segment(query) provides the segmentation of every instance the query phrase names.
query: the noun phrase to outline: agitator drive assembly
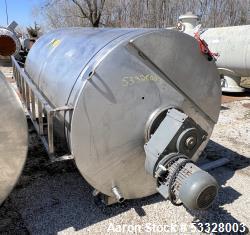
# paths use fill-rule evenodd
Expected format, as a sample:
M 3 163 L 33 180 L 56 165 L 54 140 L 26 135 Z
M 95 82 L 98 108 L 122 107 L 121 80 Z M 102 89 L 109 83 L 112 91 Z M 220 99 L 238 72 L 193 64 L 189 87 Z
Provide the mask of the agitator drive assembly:
M 95 195 L 99 196 L 108 204 L 127 199 L 142 198 L 158 192 L 175 205 L 183 204 L 190 209 L 204 209 L 210 206 L 217 194 L 218 186 L 214 178 L 195 164 L 206 145 L 219 115 L 221 91 L 219 75 L 214 61 L 201 52 L 197 40 L 176 30 L 158 29 L 95 29 L 67 28 L 53 31 L 41 37 L 31 49 L 27 57 L 24 69 L 12 58 L 15 78 L 23 100 L 34 124 L 49 153 L 52 160 L 73 159 L 81 174 L 95 190 Z M 55 136 L 64 137 L 68 147 L 68 154 L 56 156 Z

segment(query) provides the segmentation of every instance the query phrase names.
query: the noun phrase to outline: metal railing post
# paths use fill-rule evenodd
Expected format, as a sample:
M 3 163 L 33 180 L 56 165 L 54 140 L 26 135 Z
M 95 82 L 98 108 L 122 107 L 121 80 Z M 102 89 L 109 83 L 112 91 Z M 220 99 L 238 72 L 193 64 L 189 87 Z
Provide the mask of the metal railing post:
M 47 113 L 47 119 L 48 127 L 47 125 L 48 131 L 48 151 L 50 155 L 54 153 L 54 132 L 53 130 L 54 126 L 53 125 L 54 111 L 52 110 Z
M 46 99 L 36 86 L 17 62 L 14 57 L 12 57 L 13 75 L 17 84 L 20 94 L 25 105 L 27 109 L 29 115 L 35 128 L 38 133 L 41 140 L 47 151 L 52 162 L 57 161 L 73 159 L 73 157 L 71 154 L 60 156 L 55 157 L 54 134 L 54 118 L 57 113 L 62 112 L 72 111 L 73 107 L 66 106 L 54 108 L 48 103 Z M 44 127 L 47 123 L 47 133 Z M 47 122 L 48 123 L 44 122 L 45 116 L 47 118 Z
M 39 133 L 40 135 L 44 135 L 43 124 L 43 109 L 42 104 L 38 99 L 38 116 L 39 124 L 38 122 L 39 126 Z
M 31 89 L 30 91 L 31 97 L 31 116 L 33 120 L 36 120 L 36 108 L 35 101 L 36 101 L 35 98 L 34 93 Z

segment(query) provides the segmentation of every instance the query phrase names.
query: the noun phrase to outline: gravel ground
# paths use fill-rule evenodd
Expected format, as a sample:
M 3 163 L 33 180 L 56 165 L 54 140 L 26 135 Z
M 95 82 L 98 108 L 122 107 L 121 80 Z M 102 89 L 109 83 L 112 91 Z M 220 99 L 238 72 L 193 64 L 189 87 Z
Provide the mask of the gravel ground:
M 242 78 L 241 81 L 241 86 L 245 87 L 246 88 L 250 88 L 250 78 L 248 77 L 244 77 L 246 78 Z
M 125 234 L 139 233 L 144 234 L 151 229 L 151 234 L 166 234 L 160 230 L 171 230 L 168 226 L 172 226 L 172 232 L 167 234 L 177 234 L 174 229 L 178 229 L 180 234 L 199 234 L 196 230 L 202 225 L 217 223 L 242 223 L 246 224 L 246 230 L 243 234 L 247 234 L 250 227 L 250 148 L 249 144 L 250 136 L 250 99 L 245 97 L 238 101 L 223 104 L 219 121 L 214 130 L 211 140 L 206 149 L 205 153 L 210 160 L 225 157 L 233 160 L 227 165 L 209 172 L 217 178 L 221 186 L 218 196 L 213 206 L 208 211 L 191 211 L 183 207 L 175 207 L 169 201 L 165 201 L 160 195 L 156 195 L 138 200 L 127 201 L 123 204 L 106 207 L 95 202 L 92 196 L 92 189 L 80 175 L 71 161 L 50 164 L 46 153 L 37 135 L 29 122 L 29 146 L 28 159 L 21 178 L 10 196 L 0 208 L 0 234 L 37 234 L 41 235 L 56 234 L 64 235 L 71 234 L 120 234 L 121 225 Z

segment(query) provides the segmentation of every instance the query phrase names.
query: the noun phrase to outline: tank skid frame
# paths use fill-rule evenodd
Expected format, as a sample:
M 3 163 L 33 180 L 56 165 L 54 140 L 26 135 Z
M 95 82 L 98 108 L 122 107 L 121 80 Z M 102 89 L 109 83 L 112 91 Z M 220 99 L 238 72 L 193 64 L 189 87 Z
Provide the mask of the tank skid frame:
M 74 158 L 71 153 L 65 155 L 59 156 L 56 154 L 54 140 L 54 117 L 59 113 L 73 112 L 73 107 L 68 106 L 56 107 L 51 106 L 46 99 L 33 83 L 24 70 L 18 63 L 13 56 L 11 57 L 13 69 L 13 76 L 16 82 L 20 95 L 22 101 L 32 122 L 34 127 L 40 138 L 45 148 L 48 153 L 51 162 L 66 160 L 70 160 Z M 45 132 L 45 126 L 48 129 Z

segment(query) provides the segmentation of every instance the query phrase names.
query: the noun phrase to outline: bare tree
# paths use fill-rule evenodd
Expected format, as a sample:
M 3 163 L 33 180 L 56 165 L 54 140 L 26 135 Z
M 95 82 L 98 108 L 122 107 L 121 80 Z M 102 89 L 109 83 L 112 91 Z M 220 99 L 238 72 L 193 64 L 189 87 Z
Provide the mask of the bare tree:
M 81 15 L 82 18 L 86 18 L 90 21 L 92 26 L 95 27 L 99 27 L 101 17 L 105 2 L 105 0 L 86 0 L 82 1 L 76 0 L 72 0 L 72 1 L 78 8 L 81 14 Z
M 75 26 L 86 26 L 99 27 L 102 14 L 105 3 L 105 0 L 51 0 L 46 2 L 40 7 L 41 11 L 40 11 L 50 28 L 70 27 Z
M 31 38 L 37 38 L 39 36 L 41 29 L 41 28 L 35 21 L 34 26 L 35 27 L 30 26 L 26 28 L 28 33 Z
M 201 16 L 202 23 L 206 27 L 214 27 L 245 24 L 250 21 L 250 0 L 166 0 L 52 0 L 48 0 L 42 7 L 42 13 L 47 25 L 51 28 L 78 26 L 107 27 L 156 27 L 160 28 L 164 27 L 175 26 L 180 15 L 190 11 Z

